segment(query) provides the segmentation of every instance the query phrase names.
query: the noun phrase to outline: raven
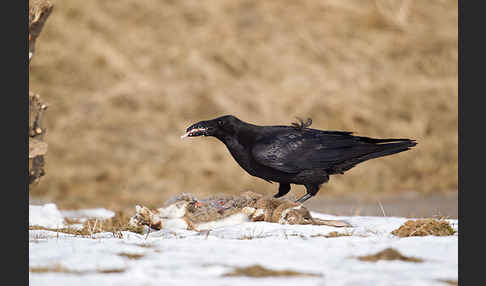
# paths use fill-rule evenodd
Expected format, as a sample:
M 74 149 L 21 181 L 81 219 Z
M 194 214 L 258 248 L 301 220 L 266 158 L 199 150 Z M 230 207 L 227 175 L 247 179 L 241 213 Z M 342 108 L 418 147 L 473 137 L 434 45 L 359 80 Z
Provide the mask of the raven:
M 322 185 L 329 181 L 329 175 L 342 174 L 360 163 L 370 159 L 377 158 L 405 151 L 416 145 L 415 140 L 405 139 L 379 139 L 352 135 L 352 132 L 340 131 L 326 131 L 308 128 L 312 122 L 310 118 L 305 122 L 299 119 L 300 123 L 294 123 L 290 126 L 260 126 L 247 123 L 231 115 L 226 115 L 211 120 L 201 121 L 190 126 L 182 137 L 211 136 L 215 137 L 224 143 L 233 157 L 241 167 L 251 175 L 261 178 L 271 183 L 275 181 L 279 183 L 278 193 L 274 195 L 276 199 L 287 194 L 291 188 L 290 184 L 299 184 L 305 186 L 307 193 L 296 201 L 302 203 L 316 194 Z

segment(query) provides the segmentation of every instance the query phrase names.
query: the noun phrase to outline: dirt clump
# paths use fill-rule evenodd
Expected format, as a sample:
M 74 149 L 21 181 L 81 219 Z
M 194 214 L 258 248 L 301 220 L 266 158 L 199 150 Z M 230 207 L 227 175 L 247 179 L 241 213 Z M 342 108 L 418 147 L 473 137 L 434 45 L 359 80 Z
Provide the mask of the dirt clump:
M 125 272 L 125 269 L 121 268 L 105 269 L 98 269 L 93 271 L 89 270 L 85 271 L 73 270 L 63 266 L 64 265 L 58 264 L 56 264 L 51 266 L 31 267 L 29 268 L 29 272 L 32 273 L 62 273 L 67 274 L 82 275 L 98 273 L 106 274 L 117 273 L 121 273 Z
M 409 262 L 423 262 L 423 260 L 419 258 L 405 256 L 396 250 L 392 248 L 388 248 L 384 250 L 372 255 L 367 255 L 358 257 L 358 259 L 362 261 L 366 261 L 375 262 L 381 260 L 399 260 Z
M 123 253 L 119 253 L 119 256 L 125 257 L 132 260 L 137 260 L 142 258 L 145 256 L 142 254 L 131 253 L 121 252 Z
M 440 219 L 442 220 L 432 219 L 431 218 L 427 219 L 409 220 L 397 229 L 391 232 L 393 234 L 400 237 L 419 236 L 425 236 L 430 235 L 439 236 L 443 236 L 454 235 L 455 231 L 446 220 Z
M 228 277 L 237 276 L 241 276 L 261 278 L 264 277 L 287 276 L 321 276 L 320 274 L 306 273 L 299 272 L 291 270 L 272 270 L 264 267 L 260 265 L 254 265 L 246 267 L 238 267 L 234 269 L 234 271 L 222 275 Z
M 438 280 L 442 282 L 443 282 L 448 285 L 455 286 L 459 285 L 458 284 L 458 281 L 456 280 L 457 281 L 451 280 Z

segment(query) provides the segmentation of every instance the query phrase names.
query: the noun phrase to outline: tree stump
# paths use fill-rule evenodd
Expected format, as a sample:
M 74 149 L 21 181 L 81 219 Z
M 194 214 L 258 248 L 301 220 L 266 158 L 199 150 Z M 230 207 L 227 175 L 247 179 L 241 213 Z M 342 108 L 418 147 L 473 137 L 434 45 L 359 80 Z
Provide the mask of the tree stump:
M 29 91 L 29 186 L 38 183 L 41 177 L 45 175 L 44 164 L 44 158 L 47 152 L 47 143 L 44 142 L 46 130 L 42 124 L 43 115 L 47 108 L 47 104 L 42 102 L 39 95 Z M 53 5 L 47 1 L 43 0 L 29 0 L 29 66 L 35 50 L 35 42 L 39 35 L 43 27 L 45 22 L 52 11 Z

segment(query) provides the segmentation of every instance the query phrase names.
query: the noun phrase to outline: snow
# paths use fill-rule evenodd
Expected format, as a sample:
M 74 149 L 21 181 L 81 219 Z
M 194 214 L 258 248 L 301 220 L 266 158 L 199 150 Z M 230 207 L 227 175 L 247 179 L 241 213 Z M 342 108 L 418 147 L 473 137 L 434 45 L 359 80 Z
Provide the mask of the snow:
M 339 228 L 328 226 L 298 225 L 286 225 L 262 222 L 246 222 L 215 228 L 207 233 L 176 229 L 153 231 L 143 235 L 129 232 L 122 232 L 123 238 L 116 237 L 111 233 L 98 233 L 89 238 L 43 230 L 29 230 L 29 268 L 60 266 L 68 271 L 63 272 L 29 273 L 30 285 L 205 285 L 225 285 L 240 286 L 253 284 L 264 285 L 313 285 L 317 286 L 340 285 L 448 285 L 440 280 L 458 281 L 458 234 L 442 237 L 432 236 L 400 238 L 390 233 L 409 219 L 397 217 L 337 216 L 318 213 L 311 213 L 316 218 L 348 221 L 353 227 Z M 256 264 L 274 270 L 291 270 L 322 275 L 318 277 L 278 277 L 258 278 L 221 276 L 237 267 L 250 266 Z M 55 205 L 30 206 L 29 225 L 37 224 L 49 227 L 59 224 L 61 216 L 73 216 L 72 211 L 58 211 Z M 391 246 L 404 255 L 424 259 L 423 263 L 396 261 L 367 262 L 358 260 L 357 256 L 374 254 Z M 331 238 L 322 237 L 334 231 L 350 235 Z M 130 259 L 119 254 L 142 254 L 141 259 Z M 96 212 L 84 211 L 76 213 L 77 218 L 81 214 L 91 217 Z M 454 229 L 458 231 L 458 220 L 449 220 Z M 99 213 L 110 213 L 105 209 Z M 113 273 L 101 273 L 105 270 Z
M 116 214 L 114 212 L 103 208 L 87 209 L 76 210 L 68 211 L 60 211 L 55 204 L 49 203 L 51 204 L 39 205 L 29 205 L 29 226 L 42 226 L 48 228 L 61 228 L 67 225 L 65 223 L 65 218 L 72 219 L 77 219 L 81 223 L 88 219 L 94 218 L 103 219 L 108 219 L 114 216 Z
M 63 216 L 59 210 L 58 210 L 56 205 L 51 203 L 52 204 L 47 204 L 38 206 L 32 205 L 29 206 L 29 225 L 36 225 L 43 226 L 49 228 L 58 228 L 64 226 L 64 220 Z
M 61 211 L 64 217 L 72 219 L 80 219 L 81 221 L 84 219 L 96 219 L 94 218 L 103 219 L 108 219 L 114 216 L 115 214 L 114 212 L 103 208 L 96 208 L 94 209 L 85 209 L 69 211 Z

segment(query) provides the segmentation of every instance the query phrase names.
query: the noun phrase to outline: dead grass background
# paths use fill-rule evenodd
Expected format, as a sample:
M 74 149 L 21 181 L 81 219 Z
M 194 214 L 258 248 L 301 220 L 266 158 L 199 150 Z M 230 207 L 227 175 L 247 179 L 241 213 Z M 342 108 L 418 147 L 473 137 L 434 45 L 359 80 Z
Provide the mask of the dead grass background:
M 457 1 L 448 0 L 422 1 L 391 0 L 261 1 L 254 0 L 212 1 L 181 0 L 53 1 L 55 7 L 37 43 L 30 73 L 30 89 L 36 90 L 50 106 L 46 116 L 48 151 L 45 176 L 40 184 L 30 190 L 30 196 L 56 202 L 60 208 L 99 207 L 133 210 L 135 203 L 157 208 L 170 196 L 182 192 L 191 192 L 201 197 L 214 193 L 239 193 L 248 190 L 273 194 L 277 187 L 247 174 L 235 163 L 224 146 L 211 137 L 180 141 L 179 137 L 190 123 L 231 113 L 254 124 L 287 125 L 297 117 L 313 117 L 313 128 L 355 131 L 358 135 L 378 137 L 406 137 L 416 139 L 419 144 L 414 150 L 362 164 L 342 176 L 334 176 L 318 195 L 389 194 L 413 190 L 421 193 L 457 192 L 458 106 L 458 33 Z M 297 186 L 298 193 L 305 189 Z

